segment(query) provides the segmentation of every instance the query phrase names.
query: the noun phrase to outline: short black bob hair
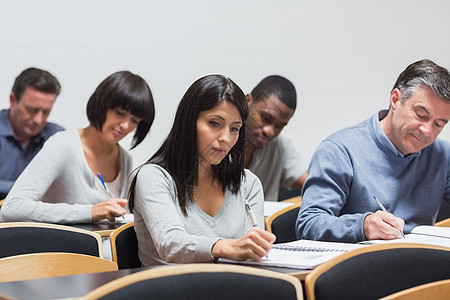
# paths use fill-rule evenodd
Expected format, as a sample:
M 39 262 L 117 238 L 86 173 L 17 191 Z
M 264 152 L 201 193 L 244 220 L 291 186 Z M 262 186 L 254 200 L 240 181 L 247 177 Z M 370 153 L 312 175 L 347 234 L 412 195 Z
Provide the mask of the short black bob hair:
M 89 122 L 98 130 L 101 131 L 106 118 L 106 114 L 108 109 L 120 108 L 143 120 L 138 125 L 132 140 L 131 149 L 135 148 L 145 137 L 149 131 L 155 116 L 155 110 L 153 98 L 150 88 L 144 79 L 139 76 L 128 71 L 120 71 L 112 74 L 102 81 L 91 96 L 87 104 L 86 111 Z
M 198 166 L 197 125 L 197 120 L 200 113 L 211 109 L 225 101 L 234 104 L 239 112 L 243 123 L 247 118 L 249 112 L 245 95 L 238 85 L 228 78 L 222 75 L 212 74 L 197 79 L 188 89 L 178 105 L 172 129 L 160 148 L 145 164 L 157 164 L 167 170 L 171 175 L 174 181 L 180 206 L 186 215 L 186 204 L 194 202 L 193 192 L 198 183 Z M 228 188 L 234 193 L 238 192 L 244 173 L 245 122 L 240 129 L 237 142 L 230 150 L 229 154 L 217 165 L 213 166 L 214 175 L 220 183 L 224 192 Z M 134 189 L 138 172 L 136 172 L 130 187 L 129 196 L 129 207 L 132 212 L 134 206 Z

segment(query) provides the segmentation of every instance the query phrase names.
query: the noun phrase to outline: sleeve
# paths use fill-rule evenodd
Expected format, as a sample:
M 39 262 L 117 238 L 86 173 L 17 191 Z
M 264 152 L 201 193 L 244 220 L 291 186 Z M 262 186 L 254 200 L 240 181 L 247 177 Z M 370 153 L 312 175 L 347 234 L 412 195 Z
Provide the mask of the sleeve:
M 280 136 L 280 147 L 282 152 L 283 162 L 282 168 L 283 170 L 280 185 L 288 189 L 292 188 L 295 183 L 300 177 L 307 169 L 307 164 L 305 160 L 304 160 L 291 139 L 285 136 Z
M 80 204 L 54 203 L 49 203 L 40 201 L 43 197 L 49 188 L 53 185 L 56 178 L 60 177 L 64 169 L 68 167 L 68 163 L 75 163 L 70 151 L 71 145 L 65 138 L 56 134 L 50 138 L 18 178 L 9 193 L 1 210 L 2 220 L 7 221 L 33 221 L 55 223 L 64 223 L 91 222 L 91 209 L 92 205 Z
M 366 240 L 363 229 L 364 218 L 370 213 L 360 214 L 349 214 L 339 215 L 342 209 L 346 203 L 351 187 L 353 176 L 353 170 L 348 154 L 331 141 L 326 140 L 320 144 L 311 161 L 308 171 L 308 178 L 305 183 L 303 191 L 301 207 L 299 213 L 296 223 L 296 230 L 297 238 L 315 240 L 347 242 L 355 242 Z
M 212 261 L 211 248 L 218 238 L 207 237 L 189 234 L 186 229 L 182 220 L 182 216 L 178 206 L 178 202 L 173 181 L 170 175 L 160 167 L 155 165 L 147 165 L 142 167 L 138 174 L 135 189 L 135 209 L 142 217 L 146 227 L 153 241 L 154 246 L 159 256 L 167 263 L 184 263 L 205 262 Z

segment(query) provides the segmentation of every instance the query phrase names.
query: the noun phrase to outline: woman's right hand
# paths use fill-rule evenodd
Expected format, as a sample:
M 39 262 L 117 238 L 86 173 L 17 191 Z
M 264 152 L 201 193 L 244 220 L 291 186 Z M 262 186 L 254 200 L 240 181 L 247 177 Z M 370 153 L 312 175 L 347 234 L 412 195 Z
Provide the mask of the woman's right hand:
M 101 220 L 106 218 L 110 221 L 115 221 L 115 218 L 125 215 L 126 211 L 125 208 L 128 202 L 128 199 L 116 198 L 112 198 L 105 201 L 99 203 L 92 206 L 91 213 L 93 222 Z
M 216 258 L 226 258 L 236 260 L 242 260 L 251 259 L 255 261 L 260 261 L 262 257 L 266 256 L 270 250 L 276 238 L 274 234 L 256 227 L 246 233 L 244 236 L 239 239 L 221 239 L 212 247 L 212 255 Z

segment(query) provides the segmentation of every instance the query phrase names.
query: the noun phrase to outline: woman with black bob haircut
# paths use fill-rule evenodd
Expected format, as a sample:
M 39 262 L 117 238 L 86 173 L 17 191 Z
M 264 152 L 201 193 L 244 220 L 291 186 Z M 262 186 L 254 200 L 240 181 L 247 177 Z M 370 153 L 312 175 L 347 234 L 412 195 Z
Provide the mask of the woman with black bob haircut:
M 85 128 L 60 132 L 52 136 L 19 177 L 2 207 L 0 219 L 4 221 L 32 221 L 54 223 L 87 223 L 104 219 L 112 220 L 125 214 L 128 201 L 126 198 L 132 166 L 131 156 L 119 145 L 119 141 L 129 133 L 135 130 L 131 148 L 136 147 L 146 136 L 154 120 L 155 112 L 153 99 L 151 91 L 145 80 L 139 76 L 127 71 L 121 71 L 108 76 L 96 89 L 88 101 L 86 111 L 90 124 Z M 109 191 L 101 184 L 103 179 Z
M 141 119 L 136 129 L 132 142 L 131 150 L 141 143 L 149 131 L 155 116 L 155 110 L 152 93 L 145 80 L 139 76 L 127 71 L 121 71 L 113 74 L 106 78 L 97 88 L 90 98 L 87 104 L 86 111 L 89 122 L 100 132 L 106 118 L 106 113 L 108 109 L 120 108 Z
M 263 194 L 260 181 L 254 174 L 243 168 L 245 128 L 244 123 L 248 115 L 248 107 L 244 93 L 233 81 L 221 75 L 207 75 L 194 82 L 189 88 L 179 104 L 171 131 L 158 151 L 142 166 L 137 170 L 130 187 L 129 206 L 134 213 L 135 229 L 138 240 L 140 259 L 144 266 L 178 263 L 206 262 L 221 258 L 241 260 L 250 259 L 259 260 L 268 253 L 275 239 L 274 235 L 259 228 L 253 227 L 247 216 L 245 203 L 248 202 L 259 224 L 263 225 Z

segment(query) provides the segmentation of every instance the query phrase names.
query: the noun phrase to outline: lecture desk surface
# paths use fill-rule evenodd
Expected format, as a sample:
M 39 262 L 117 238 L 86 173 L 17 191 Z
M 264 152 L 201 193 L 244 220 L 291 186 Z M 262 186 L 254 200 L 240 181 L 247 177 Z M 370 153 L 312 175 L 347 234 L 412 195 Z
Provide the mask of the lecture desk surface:
M 39 279 L 11 282 L 0 283 L 0 299 L 4 296 L 23 300 L 30 299 L 36 300 L 45 299 L 77 298 L 85 295 L 96 288 L 106 283 L 121 277 L 144 270 L 144 268 L 136 268 L 134 269 L 125 269 L 116 271 L 77 275 L 58 277 Z M 270 267 L 261 267 L 261 268 L 291 275 L 302 281 L 309 271 L 305 270 L 298 270 L 286 268 Z

